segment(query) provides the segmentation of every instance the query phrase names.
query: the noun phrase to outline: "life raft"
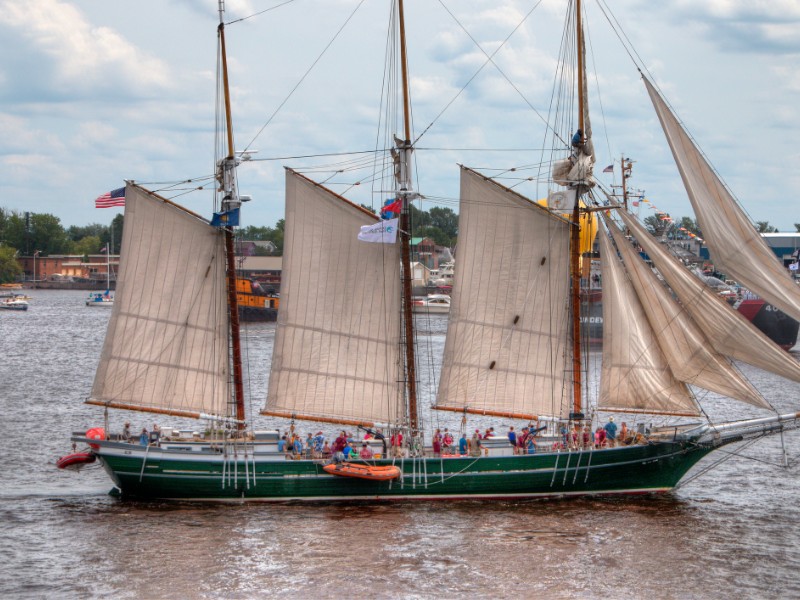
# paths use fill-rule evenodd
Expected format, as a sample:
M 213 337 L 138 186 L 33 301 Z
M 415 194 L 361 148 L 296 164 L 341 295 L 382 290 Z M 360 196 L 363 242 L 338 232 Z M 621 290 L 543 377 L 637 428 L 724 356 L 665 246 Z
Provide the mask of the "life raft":
M 344 463 L 334 463 L 323 466 L 323 470 L 332 475 L 378 481 L 385 481 L 395 479 L 401 476 L 401 471 L 399 467 L 390 465 L 384 466 L 371 466 L 366 464 L 356 463 Z
M 96 459 L 96 455 L 88 451 L 83 452 L 78 452 L 66 455 L 57 459 L 56 466 L 61 469 L 66 469 L 70 468 L 75 469 L 79 469 L 87 464 L 93 463 Z

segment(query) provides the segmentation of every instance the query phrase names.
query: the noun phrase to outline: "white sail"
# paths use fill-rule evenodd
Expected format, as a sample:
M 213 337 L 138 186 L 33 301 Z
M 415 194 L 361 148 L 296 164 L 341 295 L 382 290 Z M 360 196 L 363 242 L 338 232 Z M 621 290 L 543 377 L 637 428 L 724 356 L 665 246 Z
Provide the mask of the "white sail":
M 716 268 L 723 272 L 796 320 L 800 320 L 800 289 L 769 247 L 703 156 L 664 101 L 648 80 L 644 77 L 644 81 L 668 141 L 693 208 Z
M 625 270 L 605 233 L 598 235 L 602 266 L 603 290 L 603 346 L 601 384 L 598 402 L 598 409 L 691 416 L 699 415 L 701 410 L 685 385 L 674 377 L 662 352 L 639 299 L 628 280 Z
M 198 417 L 201 413 L 226 416 L 230 396 L 227 304 L 225 290 L 225 257 L 223 235 L 205 220 L 142 188 L 129 184 L 126 189 L 125 221 L 115 301 L 89 403 L 113 407 Z
M 694 275 L 656 241 L 635 218 L 624 211 L 620 211 L 620 216 L 632 234 L 642 246 L 671 289 L 719 353 L 793 380 L 800 381 L 800 364 L 790 355 L 775 344 L 738 311 L 734 309 L 713 290 Z
M 628 274 L 629 279 L 638 296 L 661 348 L 675 377 L 681 381 L 763 408 L 771 408 L 750 383 L 735 369 L 728 359 L 716 352 L 710 343 L 687 313 L 671 296 L 652 271 L 636 253 L 617 227 L 607 221 L 608 228 L 611 232 Z
M 357 240 L 361 226 L 376 223 L 375 216 L 293 171 L 286 170 L 286 217 L 280 305 L 267 401 L 262 414 L 357 424 L 394 423 L 400 418 L 403 398 L 400 353 L 400 245 L 367 243 Z
M 523 197 L 468 169 L 461 167 L 461 195 L 457 257 L 444 358 L 436 409 L 514 416 L 563 415 L 570 411 L 571 379 L 565 361 L 568 320 L 568 273 L 569 223 Z

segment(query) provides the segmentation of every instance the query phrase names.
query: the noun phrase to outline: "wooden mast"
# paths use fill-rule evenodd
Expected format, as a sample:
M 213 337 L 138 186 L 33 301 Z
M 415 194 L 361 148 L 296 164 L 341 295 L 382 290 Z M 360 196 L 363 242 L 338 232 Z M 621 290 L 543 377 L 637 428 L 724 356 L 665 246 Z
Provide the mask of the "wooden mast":
M 226 254 L 227 286 L 230 331 L 234 402 L 238 431 L 245 430 L 245 415 L 239 317 L 236 289 L 236 276 L 233 233 L 233 227 L 225 225 L 224 230 Z M 219 34 L 226 124 L 226 133 L 228 154 L 221 164 L 221 179 L 223 198 L 220 207 L 222 211 L 238 210 L 240 204 L 235 178 L 236 159 L 233 138 L 231 108 L 227 67 L 223 15 L 223 0 L 219 0 L 220 23 L 218 29 Z
M 573 209 L 570 243 L 571 304 L 572 330 L 573 407 L 570 417 L 574 419 L 582 419 L 582 373 L 580 309 L 581 305 L 580 292 L 581 273 L 580 248 L 580 198 L 583 187 L 579 182 L 576 189 L 575 205 Z M 576 0 L 576 32 L 578 64 L 577 72 L 578 94 L 578 122 L 581 133 L 579 148 L 582 148 L 585 140 L 584 125 L 584 107 L 585 103 L 583 85 L 583 44 L 580 0 Z
M 412 279 L 410 253 L 410 238 L 411 234 L 410 211 L 411 190 L 410 181 L 410 161 L 411 145 L 410 122 L 410 108 L 403 0 L 398 0 L 398 14 L 403 97 L 404 127 L 404 137 L 400 152 L 400 194 L 403 204 L 400 221 L 402 273 L 402 302 L 406 363 L 406 383 L 408 396 L 409 424 L 412 436 L 419 430 L 417 406 L 416 377 L 413 320 L 411 300 L 412 288 Z

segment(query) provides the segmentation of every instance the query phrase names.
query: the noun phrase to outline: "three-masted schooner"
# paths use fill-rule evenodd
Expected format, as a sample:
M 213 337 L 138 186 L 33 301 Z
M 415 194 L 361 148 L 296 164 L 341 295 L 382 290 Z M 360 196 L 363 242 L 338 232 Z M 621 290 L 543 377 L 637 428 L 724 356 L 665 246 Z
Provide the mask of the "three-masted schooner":
M 383 226 L 383 233 L 399 234 L 399 243 L 362 242 L 357 233 L 376 224 L 379 218 L 296 171 L 286 169 L 286 227 L 281 300 L 265 415 L 384 429 L 384 436 L 404 434 L 403 446 L 370 459 L 353 459 L 375 467 L 398 467 L 392 478 L 339 477 L 325 469 L 330 459 L 292 456 L 278 450 L 278 432 L 255 432 L 244 408 L 231 226 L 218 226 L 135 184 L 127 185 L 125 226 L 115 303 L 89 403 L 98 406 L 208 419 L 206 432 L 167 431 L 141 445 L 100 431 L 72 436 L 75 443 L 87 443 L 124 497 L 207 500 L 303 501 L 369 499 L 514 498 L 656 492 L 672 490 L 695 463 L 721 445 L 795 427 L 799 413 L 722 424 L 700 423 L 702 412 L 688 385 L 706 388 L 765 409 L 770 406 L 730 363 L 731 356 L 800 382 L 800 366 L 718 299 L 709 295 L 654 247 L 648 251 L 672 289 L 653 278 L 616 224 L 607 217 L 599 239 L 604 261 L 606 323 L 599 407 L 603 410 L 696 417 L 695 423 L 642 432 L 629 442 L 600 448 L 580 443 L 573 433 L 588 428 L 580 336 L 581 214 L 616 208 L 591 198 L 595 157 L 586 94 L 580 1 L 571 20 L 577 44 L 578 129 L 559 144 L 561 160 L 554 165 L 552 180 L 557 184 L 545 208 L 472 169 L 461 167 L 459 248 L 442 374 L 434 409 L 545 422 L 547 429 L 536 453 L 515 453 L 504 438 L 488 438 L 474 455 L 433 456 L 425 447 L 425 429 L 417 405 L 410 267 L 411 139 L 402 0 L 396 0 L 394 17 L 400 40 L 404 130 L 393 148 L 396 195 L 403 207 L 396 226 Z M 221 215 L 232 217 L 239 209 L 229 102 L 226 97 L 227 156 L 220 161 Z M 691 152 L 667 106 L 647 83 L 672 145 L 688 187 L 697 161 L 677 155 Z M 644 246 L 647 234 L 624 212 L 622 221 Z M 800 306 L 798 290 L 787 287 L 784 310 Z M 221 11 L 219 38 L 224 59 L 224 28 Z

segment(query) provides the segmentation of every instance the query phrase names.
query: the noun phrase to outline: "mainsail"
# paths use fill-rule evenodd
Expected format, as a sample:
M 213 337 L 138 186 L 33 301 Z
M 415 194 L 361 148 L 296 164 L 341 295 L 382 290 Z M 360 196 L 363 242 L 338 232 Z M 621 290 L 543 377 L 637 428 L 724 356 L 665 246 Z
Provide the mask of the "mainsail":
M 398 244 L 365 243 L 357 239 L 361 226 L 375 224 L 375 216 L 288 168 L 286 174 L 286 218 L 280 308 L 272 361 L 267 402 L 262 414 L 295 418 L 358 424 L 395 423 L 402 417 L 403 396 L 400 354 L 400 254 Z
M 619 211 L 620 216 L 632 234 L 642 246 L 683 306 L 702 330 L 715 349 L 719 353 L 796 381 L 800 381 L 800 364 L 790 355 L 775 344 L 738 311 L 734 309 L 713 290 L 694 275 L 653 238 L 633 216 L 624 211 Z
M 800 289 L 763 239 L 678 121 L 663 99 L 647 79 L 643 78 L 669 144 L 705 240 L 709 248 L 716 268 L 723 272 L 796 320 L 800 321 Z
M 565 415 L 569 410 L 571 379 L 565 363 L 568 317 L 568 254 L 570 223 L 544 208 L 469 169 L 462 167 L 458 254 L 440 385 L 435 409 L 530 418 L 539 415 Z
M 715 351 L 703 333 L 639 256 L 615 225 L 606 219 L 606 223 L 627 270 L 628 278 L 640 300 L 651 327 L 674 375 L 679 380 L 759 407 L 770 408 L 758 392 L 733 366 L 728 359 Z
M 127 184 L 125 220 L 115 301 L 89 403 L 105 406 L 171 414 L 198 418 L 202 414 L 226 416 L 230 396 L 227 305 L 225 291 L 225 257 L 223 236 L 204 219 L 136 185 Z

